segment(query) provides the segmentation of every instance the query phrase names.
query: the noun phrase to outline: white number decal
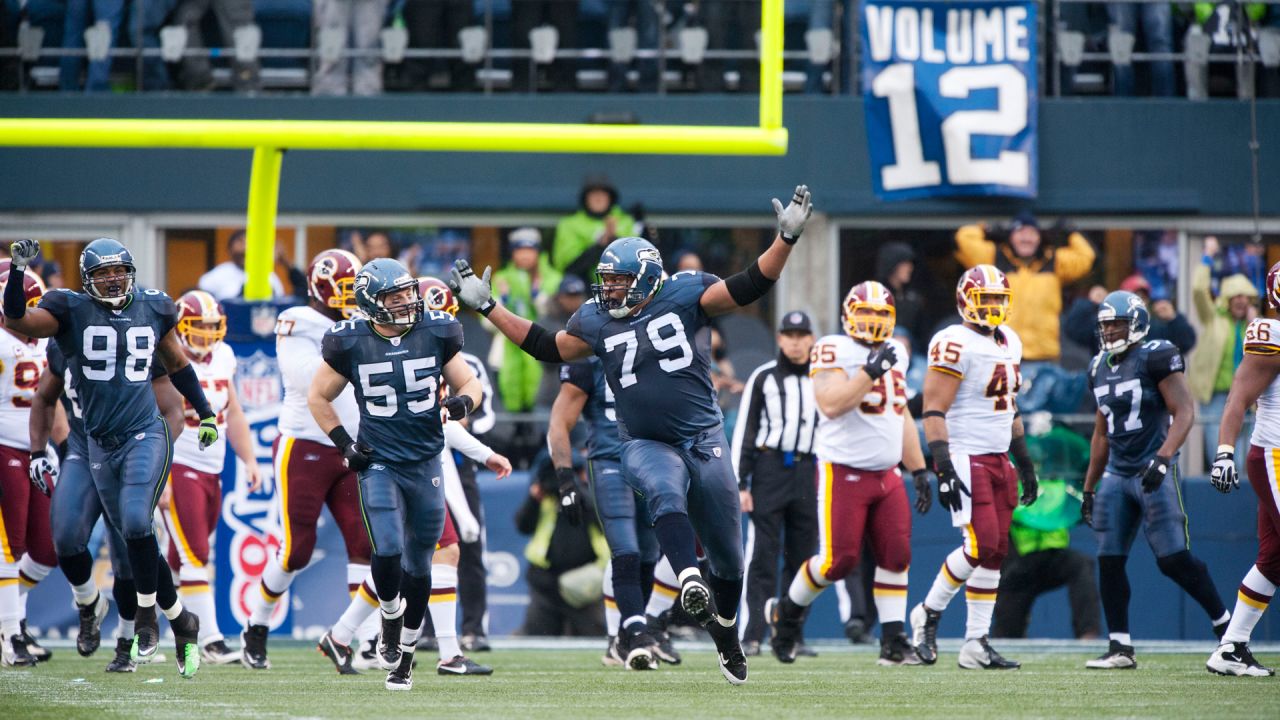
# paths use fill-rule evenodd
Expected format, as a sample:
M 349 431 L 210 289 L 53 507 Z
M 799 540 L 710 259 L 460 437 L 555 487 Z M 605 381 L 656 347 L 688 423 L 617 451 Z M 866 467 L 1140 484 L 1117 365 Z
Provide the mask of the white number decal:
M 1142 428 L 1142 421 L 1140 415 L 1141 402 L 1143 393 L 1140 379 L 1133 379 L 1113 385 L 1107 385 L 1093 389 L 1098 400 L 1099 409 L 1107 420 L 1108 433 L 1115 433 L 1115 422 L 1111 408 L 1102 401 L 1110 395 L 1129 395 L 1129 410 L 1121 428 L 1125 432 L 1135 431 Z
M 374 417 L 392 417 L 397 413 L 399 405 L 396 389 L 390 385 L 373 383 L 373 376 L 391 374 L 395 371 L 392 361 L 362 364 L 357 367 L 366 409 Z M 411 393 L 426 389 L 426 395 L 421 399 L 407 401 L 405 407 L 413 414 L 421 414 L 435 407 L 439 380 L 435 375 L 419 376 L 419 372 L 436 366 L 436 357 L 405 359 L 400 366 L 404 376 L 406 392 Z
M 124 377 L 131 382 L 141 382 L 150 380 L 151 360 L 155 350 L 154 331 L 150 326 L 129 327 L 125 334 L 128 355 L 125 362 Z
M 604 346 L 606 352 L 610 352 L 619 345 L 626 344 L 619 381 L 622 388 L 633 386 L 638 380 L 633 371 L 634 363 L 638 347 L 638 339 L 635 331 L 631 330 L 605 339 Z
M 94 381 L 110 381 L 116 374 L 118 335 L 116 329 L 108 326 L 90 326 L 85 328 L 82 340 L 82 353 L 86 362 L 82 369 L 85 378 Z M 124 370 L 124 378 L 131 382 L 142 382 L 150 379 L 151 361 L 155 350 L 154 329 L 149 326 L 135 326 L 125 330 L 125 341 L 127 353 Z M 100 367 L 94 367 L 89 364 L 101 363 Z
M 604 410 L 606 418 L 612 422 L 617 422 L 615 397 L 611 386 L 606 382 L 604 386 Z
M 664 371 L 669 373 L 687 367 L 693 363 L 693 353 L 686 336 L 683 324 L 679 317 L 672 312 L 652 320 L 646 327 L 646 331 L 654 349 L 661 353 L 676 349 L 680 350 L 680 356 L 660 359 L 659 365 Z M 667 326 L 675 330 L 674 334 L 669 337 L 662 337 L 659 331 Z
M 377 417 L 390 417 L 395 415 L 398 408 L 398 403 L 394 387 L 387 385 L 374 384 L 370 381 L 374 375 L 390 374 L 394 368 L 391 362 L 361 364 L 357 368 L 362 388 L 362 392 L 365 397 L 365 406 L 370 415 Z M 382 404 L 374 401 L 379 398 L 383 398 Z
M 436 376 L 430 375 L 423 377 L 418 377 L 418 371 L 435 367 L 437 358 L 432 356 L 423 358 L 407 359 L 403 362 L 403 369 L 407 392 L 411 393 L 424 389 L 428 392 L 423 399 L 410 401 L 405 404 L 411 413 L 418 414 L 435 407 L 438 385 L 438 380 Z
M 73 416 L 77 418 L 83 418 L 78 395 L 72 385 L 72 374 L 69 368 L 64 373 L 64 393 L 70 401 Z
M 978 67 L 956 67 L 939 76 L 939 95 L 951 98 L 967 98 L 974 90 L 995 89 L 997 93 L 996 110 L 967 110 L 952 112 L 941 124 L 942 142 L 947 163 L 948 182 L 955 184 L 979 184 L 996 183 L 1017 186 L 1030 185 L 1030 159 L 1026 152 L 1002 151 L 997 159 L 976 159 L 971 156 L 973 135 L 1014 136 L 1026 128 L 1028 108 L 1027 83 L 1020 71 L 1010 64 Z M 896 63 L 883 69 L 872 81 L 873 95 L 887 99 L 889 111 L 895 162 L 881 168 L 881 184 L 886 191 L 935 186 L 942 182 L 938 162 L 925 160 L 916 97 L 914 65 L 907 63 Z

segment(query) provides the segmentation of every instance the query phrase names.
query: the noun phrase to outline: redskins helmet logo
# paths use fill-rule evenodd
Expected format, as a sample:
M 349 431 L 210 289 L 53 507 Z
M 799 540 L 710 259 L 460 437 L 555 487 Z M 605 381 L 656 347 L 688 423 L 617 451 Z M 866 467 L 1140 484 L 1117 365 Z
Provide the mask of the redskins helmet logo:
M 315 275 L 319 278 L 326 279 L 331 278 L 338 269 L 336 260 L 331 257 L 324 257 L 317 265 L 315 269 Z

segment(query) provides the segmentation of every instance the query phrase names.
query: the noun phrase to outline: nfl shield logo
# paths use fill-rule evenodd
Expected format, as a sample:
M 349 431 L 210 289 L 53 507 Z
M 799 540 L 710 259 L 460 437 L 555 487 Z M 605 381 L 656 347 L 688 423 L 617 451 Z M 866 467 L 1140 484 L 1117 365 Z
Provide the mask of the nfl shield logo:
M 259 349 L 250 356 L 238 358 L 237 369 L 237 391 L 241 402 L 246 411 L 280 404 L 282 397 L 282 389 L 277 361 Z
M 266 338 L 272 336 L 274 333 L 277 317 L 277 309 L 273 306 L 269 304 L 265 304 L 255 307 L 251 311 L 251 331 L 257 336 Z

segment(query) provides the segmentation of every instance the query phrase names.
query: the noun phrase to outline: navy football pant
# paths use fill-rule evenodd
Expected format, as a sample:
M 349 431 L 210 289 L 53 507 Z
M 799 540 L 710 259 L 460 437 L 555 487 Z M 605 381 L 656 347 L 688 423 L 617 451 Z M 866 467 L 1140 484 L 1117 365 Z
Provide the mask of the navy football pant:
M 69 436 L 67 453 L 61 464 L 59 479 L 51 499 L 51 519 L 54 547 L 59 558 L 74 556 L 87 551 L 92 533 L 103 513 L 103 508 L 89 468 L 86 445 L 84 439 Z M 132 572 L 125 550 L 125 543 L 118 530 L 109 521 L 105 527 L 112 566 L 116 578 L 132 578 Z
M 167 425 L 161 416 L 156 416 L 150 425 L 142 430 L 102 439 L 89 438 L 89 460 L 93 481 L 108 519 L 119 531 L 126 541 L 153 536 L 153 511 L 166 482 L 172 457 L 172 443 Z
M 432 556 L 443 531 L 445 511 L 440 460 L 436 457 L 415 466 L 394 466 L 384 463 L 375 463 L 358 476 L 362 516 L 372 545 L 374 557 L 386 558 L 400 555 L 403 572 L 420 577 L 429 577 Z
M 624 478 L 620 463 L 607 460 L 590 460 L 589 465 L 590 482 L 595 505 L 612 556 L 625 555 L 638 555 L 643 563 L 657 564 L 660 555 L 648 512 L 644 503 Z

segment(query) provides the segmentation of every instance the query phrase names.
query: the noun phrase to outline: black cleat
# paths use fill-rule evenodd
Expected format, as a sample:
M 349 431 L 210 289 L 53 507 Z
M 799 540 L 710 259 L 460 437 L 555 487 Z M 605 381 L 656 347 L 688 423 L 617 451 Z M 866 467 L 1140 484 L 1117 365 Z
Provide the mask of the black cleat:
M 442 675 L 468 675 L 487 676 L 493 674 L 493 668 L 479 664 L 462 655 L 458 655 L 449 660 L 440 660 L 437 665 L 437 674 Z
M 159 641 L 159 629 L 155 605 L 145 607 L 138 607 L 135 616 L 135 633 L 131 653 L 131 658 L 135 664 L 141 664 L 150 660 L 157 652 Z
M 34 667 L 37 661 L 30 653 L 20 633 L 16 633 L 4 640 L 0 649 L 0 665 L 7 667 Z
M 658 616 L 647 616 L 647 623 L 654 638 L 657 642 L 656 653 L 660 661 L 668 664 L 677 665 L 681 663 L 682 658 L 674 646 L 670 635 L 666 629 L 669 610 Z
M 1012 670 L 1020 668 L 1020 663 L 1004 658 L 989 645 L 987 637 L 967 640 L 961 649 L 958 660 L 960 668 L 971 669 L 981 669 Z
M 1268 677 L 1276 675 L 1274 670 L 1261 665 L 1252 654 L 1247 642 L 1223 642 L 1212 654 L 1206 664 L 1207 670 L 1213 673 L 1220 675 L 1255 677 Z
M 109 610 L 109 601 L 99 592 L 93 601 L 85 605 L 76 605 L 79 617 L 79 630 L 76 642 L 77 652 L 83 657 L 89 657 L 99 648 L 101 640 L 100 632 L 102 623 Z
M 36 639 L 28 630 L 27 621 L 24 619 L 20 621 L 20 634 L 27 646 L 29 652 L 38 663 L 48 661 L 52 656 L 52 652 L 38 643 Z
M 601 659 L 602 664 L 607 667 L 622 667 L 625 663 L 621 653 L 621 642 L 617 636 L 609 636 L 606 652 Z
M 395 615 L 389 617 L 384 611 L 381 615 L 381 630 L 378 642 L 378 651 L 381 667 L 388 670 L 393 670 L 399 666 L 401 652 L 399 640 L 403 626 L 405 603 L 402 599 Z
M 197 616 L 189 610 L 183 609 L 178 616 L 170 621 L 170 626 L 174 635 L 177 667 L 181 676 L 188 679 L 194 676 L 199 668 L 201 659 L 201 650 L 198 644 L 199 620 Z
M 1086 661 L 1086 668 L 1093 669 L 1136 669 L 1137 665 L 1133 646 L 1123 644 L 1115 640 L 1110 640 L 1108 650 L 1103 656 Z
M 851 644 L 857 645 L 862 644 L 871 644 L 874 638 L 867 631 L 866 623 L 862 618 L 856 617 L 852 617 L 844 624 L 844 634 Z
M 115 656 L 112 660 L 106 667 L 105 671 L 111 673 L 131 673 L 136 671 L 136 666 L 131 657 L 132 640 L 129 638 L 119 638 L 116 642 Z
M 487 652 L 491 651 L 491 647 L 485 635 L 463 635 L 459 640 L 461 649 L 467 652 Z
M 331 661 L 340 675 L 356 675 L 360 674 L 352 665 L 352 661 L 355 654 L 351 647 L 340 644 L 333 640 L 330 632 L 326 632 L 318 642 L 317 650 Z
M 768 620 L 771 632 L 771 647 L 776 658 L 784 664 L 794 663 L 797 656 L 803 609 L 790 600 L 789 596 L 784 595 L 781 599 L 771 598 L 765 602 L 764 614 Z
M 201 647 L 201 663 L 208 666 L 233 664 L 240 661 L 240 653 L 231 649 L 222 638 L 206 643 Z
M 898 634 L 882 642 L 878 665 L 885 666 L 919 665 L 923 662 L 905 634 Z
M 414 664 L 413 653 L 401 653 L 396 667 L 389 672 L 385 681 L 385 689 L 395 691 L 407 691 L 412 689 L 413 681 L 412 677 Z M 384 626 L 386 621 L 384 617 Z
M 241 664 L 245 667 L 251 669 L 267 669 L 271 667 L 267 654 L 267 640 L 269 629 L 266 625 L 258 625 L 250 624 L 241 633 Z
M 912 641 L 919 659 L 923 664 L 930 665 L 935 664 L 937 660 L 937 632 L 940 621 L 941 613 L 925 607 L 922 603 L 918 603 L 912 610 L 909 617 L 913 633 Z
M 624 665 L 629 669 L 639 671 L 657 669 L 659 662 L 657 655 L 657 642 L 649 633 L 646 627 L 640 623 L 635 623 L 636 631 L 624 630 L 627 634 L 624 647 L 621 642 L 619 648 L 620 652 L 625 648 Z
M 739 641 L 736 624 L 728 627 L 722 625 L 716 620 L 708 629 L 716 646 L 718 663 L 723 676 L 733 685 L 741 685 L 747 683 L 747 661 Z
M 714 620 L 714 610 L 711 592 L 704 580 L 699 575 L 690 575 L 682 584 L 680 595 L 680 603 L 685 612 L 700 625 L 706 629 Z

